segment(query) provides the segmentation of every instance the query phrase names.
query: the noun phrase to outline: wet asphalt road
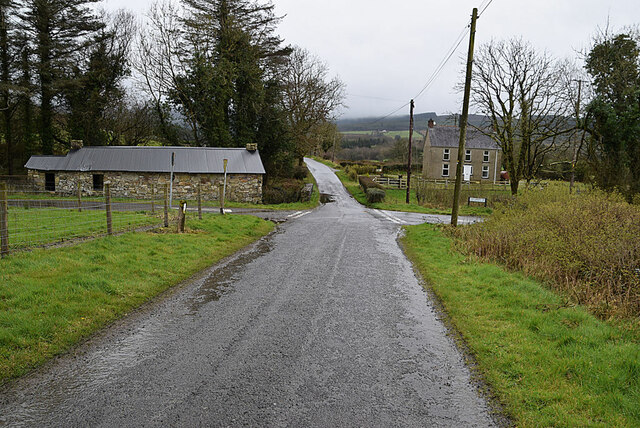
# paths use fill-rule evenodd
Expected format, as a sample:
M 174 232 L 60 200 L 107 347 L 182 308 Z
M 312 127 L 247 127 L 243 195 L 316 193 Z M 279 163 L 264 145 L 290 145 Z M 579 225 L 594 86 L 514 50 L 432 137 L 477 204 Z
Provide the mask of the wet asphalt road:
M 313 161 L 308 161 L 322 192 L 335 195 L 335 201 L 303 215 L 294 214 L 275 233 L 238 255 L 211 269 L 165 298 L 153 303 L 113 326 L 72 352 L 0 391 L 0 426 L 289 426 L 294 427 L 493 426 L 488 406 L 473 387 L 468 369 L 395 240 L 400 226 L 383 214 L 364 209 L 350 198 L 329 168 Z

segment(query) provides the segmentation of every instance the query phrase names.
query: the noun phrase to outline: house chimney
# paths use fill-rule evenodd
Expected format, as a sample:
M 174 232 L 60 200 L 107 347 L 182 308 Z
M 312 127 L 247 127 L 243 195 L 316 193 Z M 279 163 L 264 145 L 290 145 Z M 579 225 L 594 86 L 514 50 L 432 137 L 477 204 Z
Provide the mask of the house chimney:
M 436 124 L 434 120 L 433 119 L 429 119 L 428 123 L 428 127 L 430 128 L 434 128 Z
M 70 143 L 70 148 L 72 151 L 76 151 L 81 149 L 82 147 L 83 149 L 83 140 L 71 140 Z
M 257 149 L 257 144 L 255 143 L 250 143 L 246 145 L 246 150 L 250 152 L 255 152 Z

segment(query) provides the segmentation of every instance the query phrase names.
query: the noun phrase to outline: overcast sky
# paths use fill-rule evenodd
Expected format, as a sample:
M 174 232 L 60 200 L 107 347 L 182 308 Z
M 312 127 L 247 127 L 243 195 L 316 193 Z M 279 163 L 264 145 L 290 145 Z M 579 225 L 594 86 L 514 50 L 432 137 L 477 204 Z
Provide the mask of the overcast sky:
M 342 117 L 383 116 L 400 107 L 419 92 L 470 20 L 472 8 L 481 6 L 483 0 L 274 0 L 277 15 L 285 16 L 278 30 L 286 43 L 304 47 L 323 60 L 329 67 L 333 75 L 337 75 L 345 82 L 348 95 Z M 493 0 L 477 23 L 476 43 L 485 43 L 493 39 L 521 37 L 529 41 L 539 50 L 547 50 L 556 57 L 578 58 L 578 52 L 588 47 L 594 34 L 608 25 L 613 30 L 640 23 L 640 0 Z M 434 111 L 441 114 L 459 111 L 462 97 L 452 88 L 461 79 L 469 38 L 465 37 L 457 51 L 434 83 L 416 102 L 416 113 Z M 106 9 L 127 8 L 138 14 L 143 14 L 153 0 L 104 0 Z M 408 114 L 408 107 L 397 113 Z

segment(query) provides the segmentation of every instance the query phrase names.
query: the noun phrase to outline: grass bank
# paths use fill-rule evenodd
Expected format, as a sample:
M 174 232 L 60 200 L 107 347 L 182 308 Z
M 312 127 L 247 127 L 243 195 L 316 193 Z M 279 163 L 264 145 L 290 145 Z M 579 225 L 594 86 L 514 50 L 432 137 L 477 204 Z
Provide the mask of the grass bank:
M 15 250 L 49 244 L 80 237 L 88 237 L 107 233 L 106 213 L 102 210 L 85 209 L 81 212 L 69 209 L 43 208 L 32 208 L 10 207 L 8 211 L 8 232 L 10 249 Z M 131 230 L 139 227 L 162 224 L 162 216 L 139 212 L 113 212 L 112 214 L 112 227 L 114 232 L 125 230 Z
M 128 233 L 114 237 L 106 237 L 67 248 L 41 249 L 26 253 L 19 253 L 0 260 L 0 384 L 23 374 L 53 356 L 62 352 L 124 314 L 165 290 L 245 246 L 271 231 L 274 224 L 251 216 L 223 216 L 208 214 L 200 221 L 190 214 L 186 223 L 191 233 L 183 234 L 148 232 L 144 233 Z
M 451 214 L 451 208 L 444 209 L 442 208 L 422 205 L 418 203 L 414 189 L 410 196 L 410 203 L 406 204 L 406 190 L 402 189 L 385 189 L 386 195 L 384 202 L 374 203 L 369 203 L 366 198 L 366 195 L 358 183 L 354 181 L 343 171 L 337 171 L 336 174 L 350 194 L 360 203 L 370 208 L 386 210 L 434 214 Z M 460 207 L 460 215 L 465 215 L 482 216 L 491 214 L 492 209 L 483 207 L 473 207 L 462 205 Z
M 437 227 L 429 225 L 409 226 L 403 244 L 408 256 L 440 299 L 454 326 L 461 334 L 477 361 L 479 369 L 517 426 L 640 426 L 640 347 L 637 341 L 637 331 L 623 329 L 599 320 L 585 309 L 550 291 L 538 282 L 518 273 L 512 273 L 497 265 L 483 262 L 472 256 L 465 256 L 455 250 L 452 241 Z
M 570 195 L 564 185 L 551 183 L 545 189 L 525 191 L 514 201 L 495 210 L 494 215 L 484 223 L 456 230 L 462 250 L 536 277 L 570 298 L 572 302 L 585 305 L 598 317 L 637 318 L 640 314 L 640 206 L 629 204 L 619 195 L 593 190 Z

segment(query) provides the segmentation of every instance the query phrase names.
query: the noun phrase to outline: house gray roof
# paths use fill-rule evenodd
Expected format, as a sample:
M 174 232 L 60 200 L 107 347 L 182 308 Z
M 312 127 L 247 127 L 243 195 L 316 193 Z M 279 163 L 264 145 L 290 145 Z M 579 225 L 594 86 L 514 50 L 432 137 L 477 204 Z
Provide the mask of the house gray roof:
M 100 146 L 98 147 L 86 147 L 70 152 L 65 156 L 32 156 L 24 167 L 28 169 L 46 171 L 80 171 L 84 172 L 97 171 L 142 172 L 169 173 L 171 169 L 171 155 L 175 152 L 175 162 L 174 173 L 223 173 L 223 159 L 228 159 L 227 172 L 233 174 L 266 174 L 258 151 L 251 152 L 243 148 L 171 147 L 115 146 L 117 147 Z
M 428 128 L 428 135 L 432 147 L 458 148 L 460 135 L 460 127 L 445 126 L 438 126 L 433 128 Z M 468 149 L 476 149 L 497 150 L 500 148 L 495 141 L 491 138 L 474 129 L 468 129 L 466 138 L 465 147 Z

